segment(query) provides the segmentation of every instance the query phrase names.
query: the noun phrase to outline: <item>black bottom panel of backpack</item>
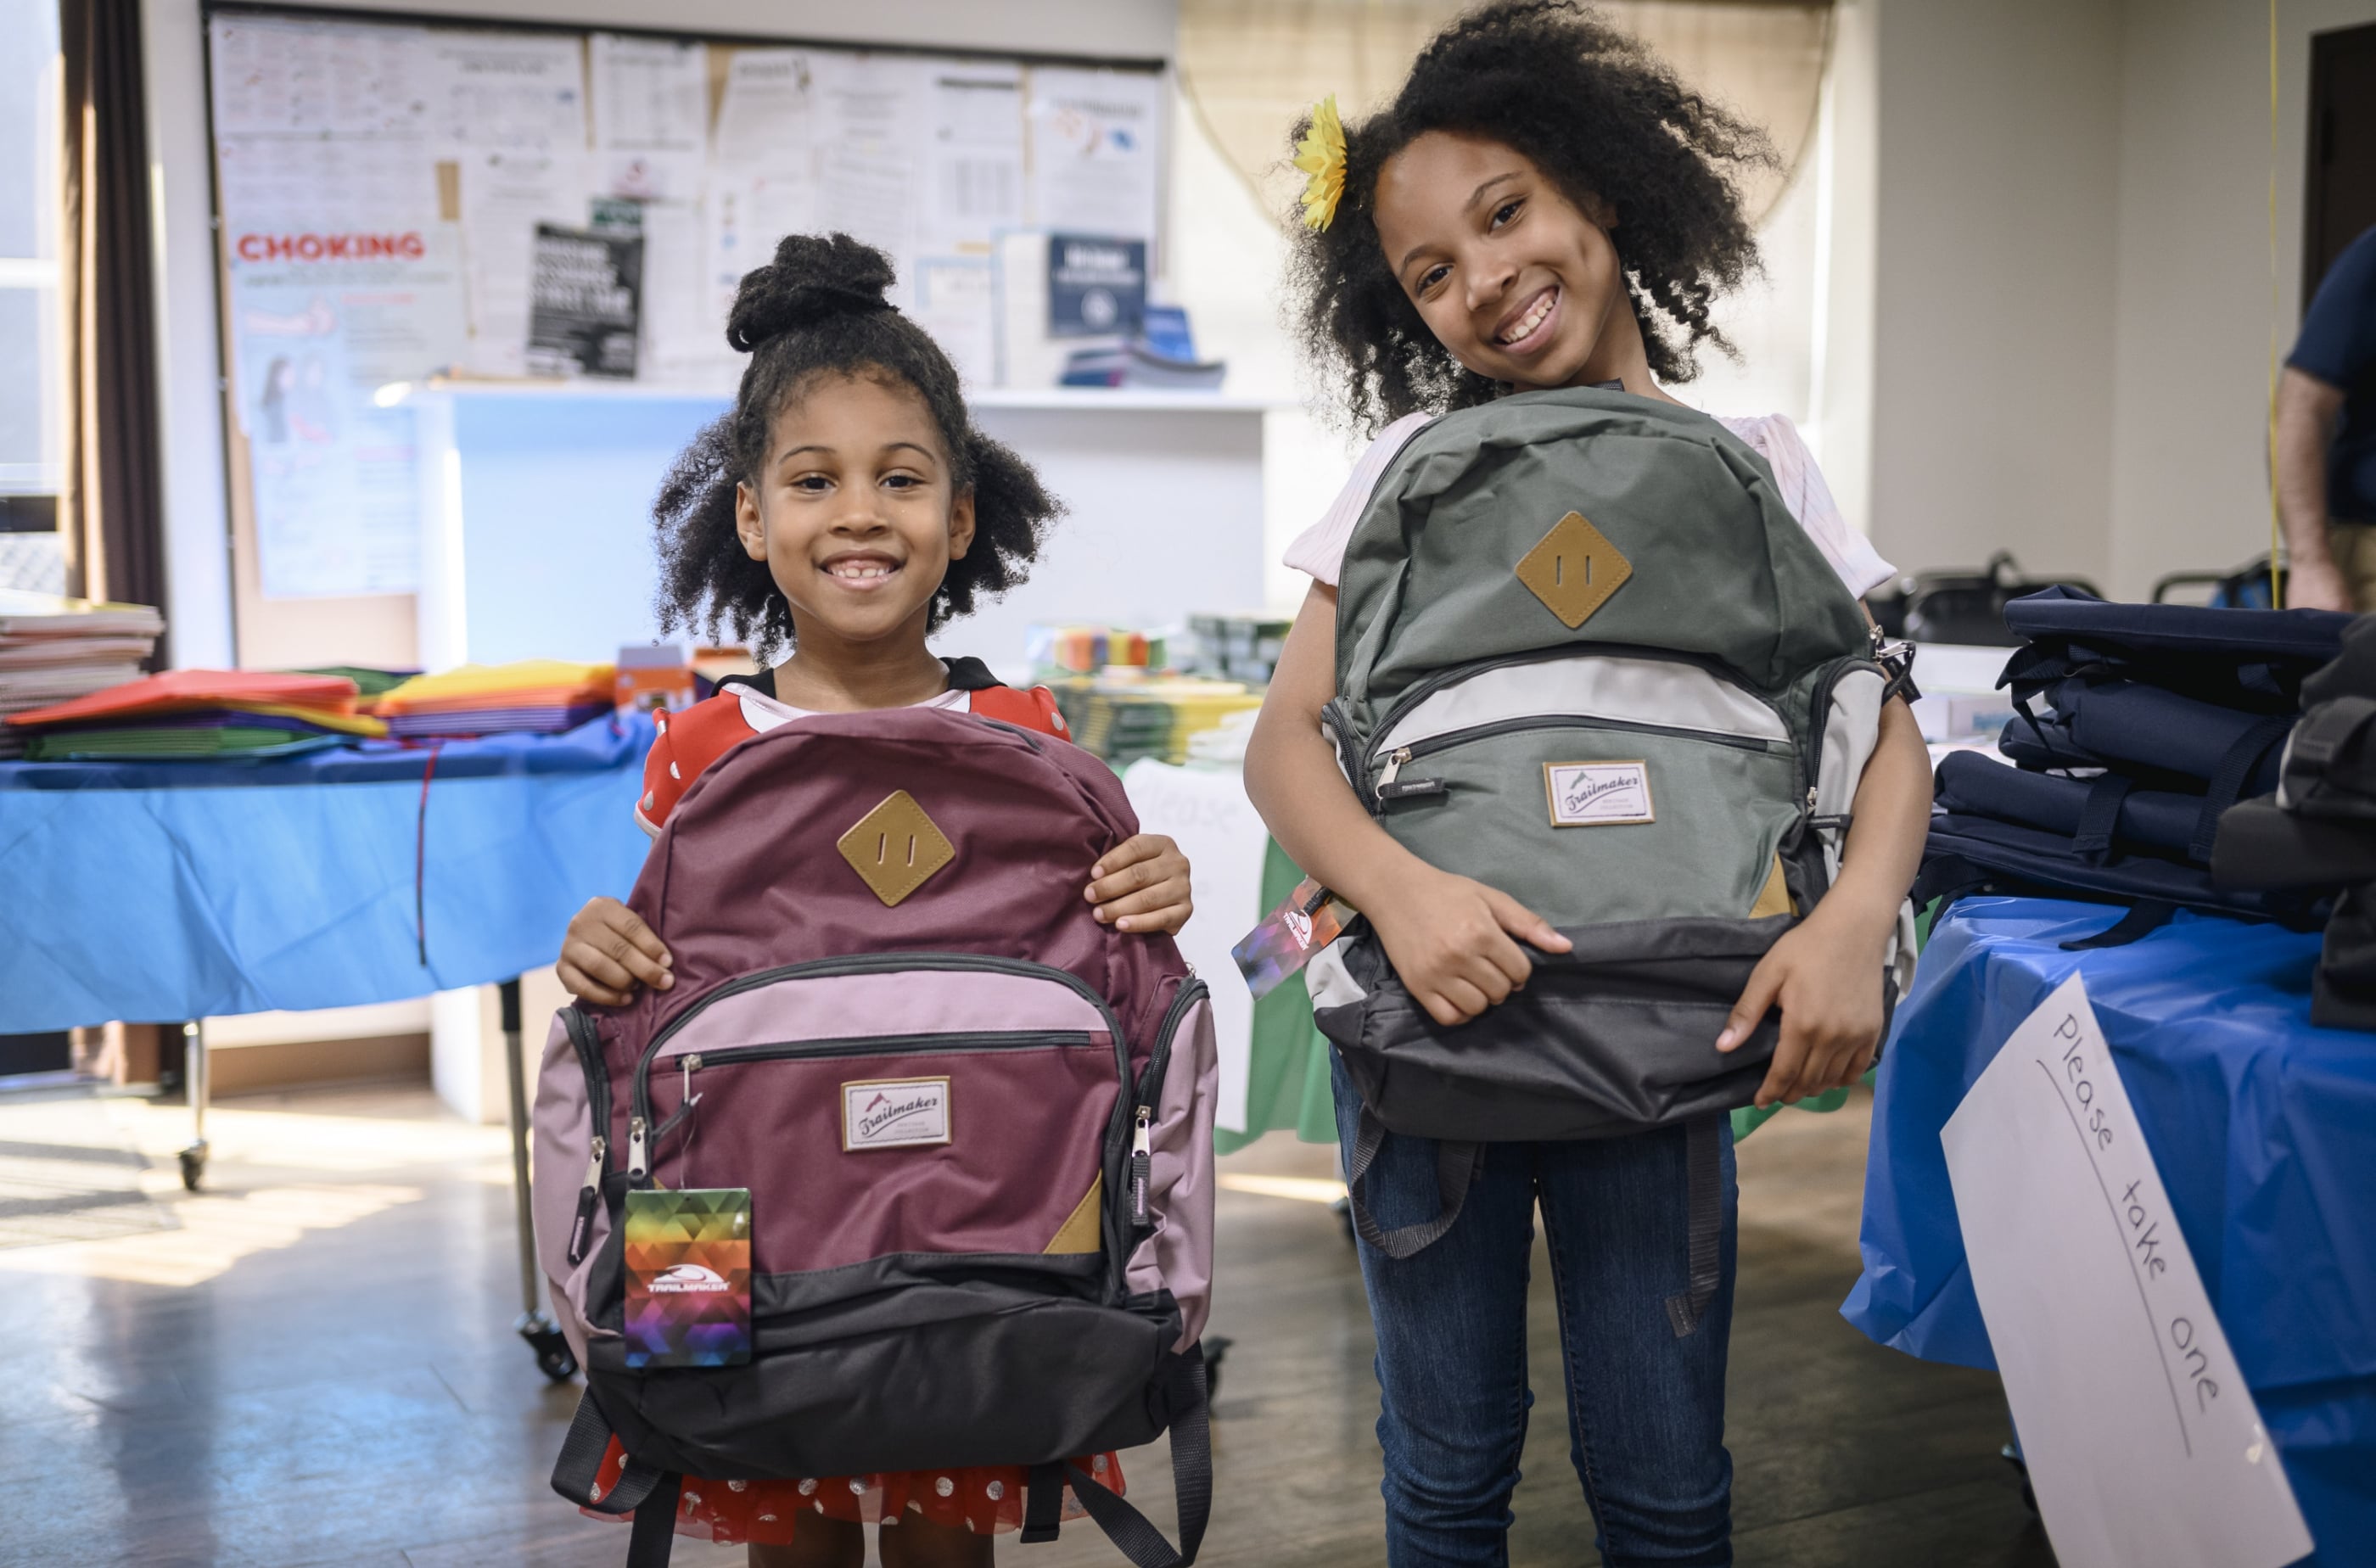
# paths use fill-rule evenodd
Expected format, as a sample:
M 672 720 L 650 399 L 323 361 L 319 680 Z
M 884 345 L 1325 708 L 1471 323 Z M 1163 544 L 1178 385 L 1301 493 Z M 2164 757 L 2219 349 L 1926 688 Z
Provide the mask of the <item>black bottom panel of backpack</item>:
M 1778 1039 L 1778 1016 L 1769 1013 L 1745 1043 L 1728 1053 L 1714 1045 L 1752 969 L 1792 920 L 1776 917 L 1758 921 L 1673 921 L 1564 929 L 1576 946 L 1568 956 L 1536 954 L 1528 985 L 1469 1023 L 1449 1028 L 1436 1023 L 1405 989 L 1372 940 L 1358 944 L 1348 956 L 1348 971 L 1367 992 L 1357 1004 L 1318 1009 L 1315 1021 L 1336 1047 L 1365 1105 L 1386 1129 L 1408 1135 L 1475 1142 L 1542 1141 L 1622 1135 L 1752 1103 Z
M 618 1339 L 599 1340 L 589 1348 L 588 1384 L 628 1454 L 662 1467 L 713 1479 L 813 1478 L 983 1465 L 1030 1465 L 1137 1446 L 1160 1435 L 1172 1419 L 1164 1394 L 1182 1322 L 1168 1293 L 1121 1306 L 993 1287 L 974 1287 L 966 1311 L 909 1323 L 818 1338 L 802 1333 L 797 1316 L 758 1321 L 754 1359 L 741 1367 L 630 1371 Z

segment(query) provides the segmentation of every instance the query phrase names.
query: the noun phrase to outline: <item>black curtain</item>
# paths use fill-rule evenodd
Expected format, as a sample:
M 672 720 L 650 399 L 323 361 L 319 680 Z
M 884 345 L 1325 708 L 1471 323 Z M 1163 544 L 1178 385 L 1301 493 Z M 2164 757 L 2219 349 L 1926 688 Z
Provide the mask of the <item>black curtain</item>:
M 166 589 L 148 149 L 138 0 L 59 0 L 64 67 L 65 158 L 61 237 L 61 300 L 69 403 L 60 525 L 66 554 L 69 590 L 88 597 L 163 606 Z

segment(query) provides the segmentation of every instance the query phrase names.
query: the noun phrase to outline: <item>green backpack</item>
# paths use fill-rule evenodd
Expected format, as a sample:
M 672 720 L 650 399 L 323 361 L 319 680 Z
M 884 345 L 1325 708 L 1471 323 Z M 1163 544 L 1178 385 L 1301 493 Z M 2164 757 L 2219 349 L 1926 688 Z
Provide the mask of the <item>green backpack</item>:
M 1315 958 L 1309 973 L 1316 1016 L 1360 1094 L 1368 1154 L 1384 1131 L 1446 1141 L 1441 1211 L 1434 1220 L 1384 1233 L 1356 1203 L 1366 1238 L 1402 1256 L 1433 1241 L 1458 1210 L 1467 1144 L 1610 1135 L 1691 1122 L 1713 1184 L 1721 1116 L 1753 1099 L 1778 1036 L 1774 1015 L 1729 1055 L 1713 1044 L 1756 962 L 1832 885 L 1856 787 L 1876 742 L 1881 707 L 1904 677 L 1838 576 L 1782 502 L 1766 462 L 1710 417 L 1610 389 L 1518 394 L 1437 419 L 1410 441 L 1380 480 L 1349 540 L 1339 580 L 1336 696 L 1325 717 L 1351 785 L 1385 831 L 1425 861 L 1508 892 L 1572 939 L 1572 954 L 1535 954 L 1528 987 L 1465 1027 L 1437 1026 L 1404 989 L 1363 925 Z

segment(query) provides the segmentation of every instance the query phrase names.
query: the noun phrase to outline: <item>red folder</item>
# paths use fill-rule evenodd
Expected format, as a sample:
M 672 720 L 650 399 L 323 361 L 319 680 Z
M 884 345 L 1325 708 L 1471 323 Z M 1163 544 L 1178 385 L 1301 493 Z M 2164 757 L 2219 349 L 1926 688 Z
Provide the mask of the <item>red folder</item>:
M 20 726 L 102 718 L 124 718 L 191 707 L 261 702 L 313 708 L 337 716 L 354 713 L 358 687 L 345 677 L 256 671 L 195 670 L 177 670 L 121 684 L 67 702 L 13 715 L 8 721 Z

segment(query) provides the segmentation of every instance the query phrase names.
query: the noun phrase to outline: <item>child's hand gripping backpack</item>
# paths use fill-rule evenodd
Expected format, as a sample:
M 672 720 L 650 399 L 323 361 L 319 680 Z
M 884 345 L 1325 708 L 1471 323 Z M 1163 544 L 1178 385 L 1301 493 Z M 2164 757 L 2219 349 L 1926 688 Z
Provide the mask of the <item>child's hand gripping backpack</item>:
M 1534 953 L 1528 986 L 1462 1028 L 1439 1027 L 1409 995 L 1364 925 L 1316 957 L 1309 974 L 1319 1025 L 1336 1045 L 1365 1106 L 1351 1176 L 1363 1236 L 1398 1257 L 1425 1247 L 1452 1222 L 1475 1166 L 1467 1143 L 1608 1136 L 1687 1121 L 1695 1128 L 1693 1206 L 1711 1229 L 1717 1219 L 1718 1116 L 1753 1099 L 1778 1037 L 1774 1016 L 1729 1055 L 1714 1045 L 1753 967 L 1832 885 L 1851 805 L 1894 678 L 1857 603 L 1778 496 L 1765 461 L 1705 415 L 1620 392 L 1579 388 L 1514 396 L 1441 418 L 1414 437 L 1381 479 L 1349 541 L 1341 572 L 1331 731 L 1352 787 L 1386 831 L 1425 861 L 1509 893 L 1571 939 L 1571 954 Z M 1436 1218 L 1383 1233 L 1360 1204 L 1360 1180 L 1384 1130 L 1447 1141 Z M 1715 1277 L 1712 1243 L 1686 1316 L 1693 1323 Z
M 1136 827 L 1117 779 L 1071 744 L 961 714 L 909 709 L 807 719 L 744 742 L 704 774 L 670 815 L 628 902 L 671 950 L 676 985 L 615 1009 L 564 1009 L 547 1044 L 535 1110 L 534 1228 L 556 1310 L 589 1381 L 553 1484 L 570 1501 L 636 1518 L 631 1562 L 663 1562 L 682 1478 L 800 1478 L 990 1464 L 1030 1466 L 1024 1539 L 1052 1538 L 1064 1486 L 1139 1565 L 1193 1562 L 1209 1495 L 1201 1333 L 1210 1286 L 1214 1044 L 1206 993 L 1170 942 L 1100 926 L 1080 891 L 1094 861 Z M 750 1333 L 746 1364 L 644 1366 L 647 1318 L 627 1313 L 629 1192 L 748 1189 Z M 1178 1553 L 1129 1505 L 1063 1461 L 1149 1442 L 1170 1429 L 1182 1534 Z M 596 1469 L 614 1431 L 630 1460 L 621 1483 L 596 1496 Z

